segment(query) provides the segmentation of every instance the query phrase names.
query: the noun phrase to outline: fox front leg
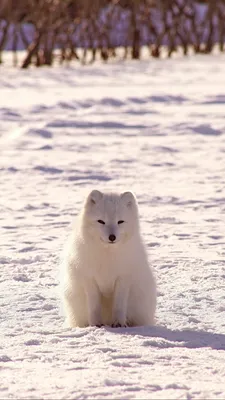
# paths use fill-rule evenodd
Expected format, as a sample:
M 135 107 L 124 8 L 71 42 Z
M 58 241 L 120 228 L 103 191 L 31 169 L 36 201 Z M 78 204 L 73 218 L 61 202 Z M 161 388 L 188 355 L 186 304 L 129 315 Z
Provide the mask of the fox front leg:
M 117 280 L 115 285 L 113 301 L 112 318 L 112 327 L 126 327 L 127 311 L 127 307 L 129 291 L 129 287 L 125 278 Z
M 101 305 L 101 296 L 98 288 L 95 282 L 93 281 L 88 281 L 85 285 L 86 297 L 87 297 L 88 317 L 88 322 L 90 326 L 96 326 L 100 327 L 102 326 Z

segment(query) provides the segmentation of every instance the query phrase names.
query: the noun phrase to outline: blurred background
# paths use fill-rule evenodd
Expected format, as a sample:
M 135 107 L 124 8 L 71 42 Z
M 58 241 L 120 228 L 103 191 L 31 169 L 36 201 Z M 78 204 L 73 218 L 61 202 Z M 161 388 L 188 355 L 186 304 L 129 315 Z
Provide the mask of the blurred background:
M 185 55 L 192 53 L 212 53 L 215 49 L 224 53 L 225 25 L 225 0 L 0 0 L 0 64 L 4 63 L 4 51 L 13 50 L 12 64 L 27 69 L 31 64 L 38 66 L 51 65 L 55 62 L 62 63 L 69 63 L 72 59 L 83 64 L 92 63 L 97 59 L 101 59 L 105 62 L 110 59 L 126 58 L 139 59 L 143 56 L 143 47 L 148 57 L 170 57 L 180 51 Z M 22 54 L 18 58 L 18 50 L 23 50 Z

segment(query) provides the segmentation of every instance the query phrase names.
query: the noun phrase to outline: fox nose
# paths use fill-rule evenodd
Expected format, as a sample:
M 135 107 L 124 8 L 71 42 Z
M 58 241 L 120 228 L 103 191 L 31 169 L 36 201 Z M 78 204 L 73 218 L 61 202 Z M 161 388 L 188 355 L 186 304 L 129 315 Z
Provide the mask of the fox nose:
M 109 241 L 114 242 L 116 240 L 116 236 L 114 234 L 110 234 L 109 237 Z

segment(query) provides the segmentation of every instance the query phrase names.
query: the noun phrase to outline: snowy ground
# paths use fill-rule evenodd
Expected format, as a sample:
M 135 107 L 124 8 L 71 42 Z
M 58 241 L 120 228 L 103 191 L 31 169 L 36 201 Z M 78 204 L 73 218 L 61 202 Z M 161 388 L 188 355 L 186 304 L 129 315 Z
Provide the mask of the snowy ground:
M 224 55 L 167 60 L 154 60 L 82 67 L 78 65 L 66 68 L 18 70 L 1 66 L 0 89 L 0 218 L 1 223 L 0 332 L 0 397 L 18 399 L 201 399 L 225 399 L 225 240 L 224 233 L 225 211 L 225 100 Z M 120 190 L 132 189 L 138 196 L 143 233 L 158 282 L 157 326 L 131 329 L 93 328 L 68 330 L 63 327 L 63 319 L 60 314 L 57 290 L 59 257 L 72 220 L 80 208 L 87 191 L 94 188 L 116 188 Z

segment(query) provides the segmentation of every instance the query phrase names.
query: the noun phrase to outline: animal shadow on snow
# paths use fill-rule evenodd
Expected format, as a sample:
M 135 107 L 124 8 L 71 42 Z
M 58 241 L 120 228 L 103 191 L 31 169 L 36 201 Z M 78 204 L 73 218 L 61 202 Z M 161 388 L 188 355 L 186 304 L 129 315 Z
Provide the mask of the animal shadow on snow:
M 105 327 L 108 331 L 116 333 L 116 334 L 133 335 L 143 338 L 142 346 L 150 346 L 164 348 L 174 347 L 195 348 L 209 347 L 216 350 L 225 350 L 225 335 L 203 331 L 185 330 L 173 330 L 163 327 L 159 326 L 151 327 L 145 326 L 147 327 L 141 326 L 143 327 L 127 328 L 119 328 L 115 329 Z

